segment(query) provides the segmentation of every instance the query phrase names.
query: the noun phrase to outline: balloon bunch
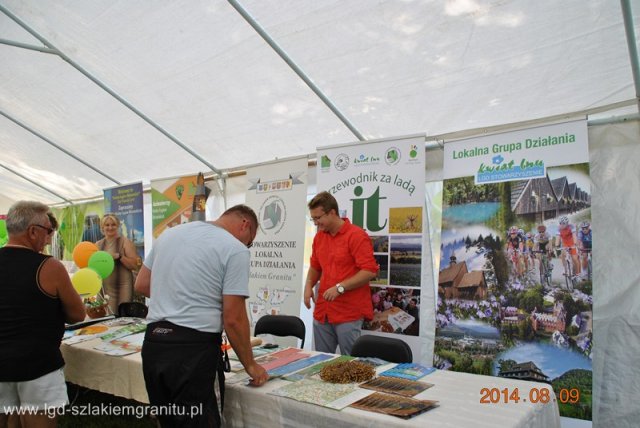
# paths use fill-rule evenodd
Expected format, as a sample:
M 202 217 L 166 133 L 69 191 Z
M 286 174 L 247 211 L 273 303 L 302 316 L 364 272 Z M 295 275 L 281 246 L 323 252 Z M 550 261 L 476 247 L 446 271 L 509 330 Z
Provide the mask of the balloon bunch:
M 84 241 L 77 244 L 73 251 L 73 259 L 75 263 L 80 269 L 74 273 L 71 279 L 73 286 L 81 297 L 94 296 L 100 292 L 102 285 L 102 280 L 108 277 L 112 272 L 115 265 L 114 260 L 111 254 L 105 251 L 100 251 L 94 243 L 88 241 Z

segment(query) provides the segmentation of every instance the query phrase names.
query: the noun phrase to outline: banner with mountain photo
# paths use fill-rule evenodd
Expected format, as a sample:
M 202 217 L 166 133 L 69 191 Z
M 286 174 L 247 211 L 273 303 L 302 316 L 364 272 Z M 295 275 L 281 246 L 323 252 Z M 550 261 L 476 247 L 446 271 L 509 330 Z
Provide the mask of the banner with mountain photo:
M 550 383 L 553 387 L 562 416 L 591 420 L 592 348 L 591 195 L 586 121 L 575 121 L 445 143 L 441 254 L 439 270 L 434 366 L 444 369 Z
M 390 336 L 404 340 L 411 347 L 414 361 L 421 361 L 422 352 L 420 338 L 425 336 L 425 331 L 420 331 L 422 288 L 422 236 L 424 220 L 425 186 L 425 164 L 424 137 L 420 136 L 323 148 L 318 148 L 318 191 L 328 191 L 337 199 L 341 217 L 348 217 L 352 223 L 363 228 L 369 235 L 373 245 L 374 255 L 380 268 L 377 278 L 371 282 L 370 289 L 374 315 L 372 320 L 364 320 L 363 329 L 367 333 Z

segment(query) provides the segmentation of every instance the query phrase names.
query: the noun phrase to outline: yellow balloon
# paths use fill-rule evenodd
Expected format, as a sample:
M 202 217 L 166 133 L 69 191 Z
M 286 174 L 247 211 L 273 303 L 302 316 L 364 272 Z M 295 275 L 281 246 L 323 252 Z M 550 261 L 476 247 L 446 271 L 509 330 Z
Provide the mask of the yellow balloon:
M 73 285 L 77 292 L 83 297 L 92 296 L 98 294 L 102 285 L 102 279 L 98 273 L 92 269 L 88 268 L 83 268 L 74 273 L 71 279 Z

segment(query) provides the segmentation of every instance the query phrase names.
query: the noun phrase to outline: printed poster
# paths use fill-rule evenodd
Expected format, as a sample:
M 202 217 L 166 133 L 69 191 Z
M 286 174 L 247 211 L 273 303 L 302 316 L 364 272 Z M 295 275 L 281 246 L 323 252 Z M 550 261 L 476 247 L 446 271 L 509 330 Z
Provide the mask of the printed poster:
M 194 196 L 196 192 L 197 184 L 197 174 L 183 177 L 157 180 L 151 180 L 152 219 L 153 229 L 153 238 L 157 239 L 165 229 L 171 227 L 188 222 L 191 216 Z
M 282 314 L 299 316 L 302 297 L 301 287 L 303 283 L 303 254 L 305 234 L 307 184 L 308 180 L 308 167 L 306 158 L 271 163 L 247 169 L 248 185 L 246 196 L 246 204 L 254 209 L 258 217 L 260 225 L 251 250 L 250 283 L 249 281 L 250 296 L 247 301 L 252 327 L 264 314 Z
M 378 277 L 370 284 L 374 318 L 364 323 L 363 329 L 373 334 L 390 335 L 406 341 L 412 349 L 414 360 L 419 361 L 421 352 L 420 337 L 421 271 L 425 171 L 424 136 L 318 149 L 318 191 L 328 190 L 337 199 L 341 216 L 349 218 L 352 223 L 361 227 L 368 233 L 372 241 L 375 257 L 380 267 Z
M 103 237 L 100 226 L 100 220 L 104 212 L 104 204 L 100 201 L 94 201 L 85 203 L 70 205 L 63 208 L 51 208 L 58 221 L 59 225 L 58 231 L 54 235 L 52 239 L 51 250 L 51 255 L 61 260 L 70 262 L 65 264 L 69 273 L 74 273 L 77 269 L 72 256 L 73 250 L 78 243 L 85 241 L 96 242 Z
M 105 212 L 116 215 L 119 219 L 121 223 L 120 228 L 120 235 L 129 239 L 135 246 L 138 257 L 142 260 L 144 259 L 144 226 L 143 203 L 143 189 L 142 182 L 127 185 L 109 188 L 104 190 L 104 196 Z
M 551 383 L 554 389 L 562 416 L 591 420 L 592 354 L 591 190 L 589 173 L 587 129 L 586 121 L 576 121 L 445 143 L 443 206 L 434 363 L 437 368 Z

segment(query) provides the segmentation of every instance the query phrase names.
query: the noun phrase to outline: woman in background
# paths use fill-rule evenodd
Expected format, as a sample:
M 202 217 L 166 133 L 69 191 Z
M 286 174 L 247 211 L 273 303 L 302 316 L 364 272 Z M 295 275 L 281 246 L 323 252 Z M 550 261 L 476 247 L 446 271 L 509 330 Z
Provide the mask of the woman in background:
M 133 243 L 125 237 L 119 236 L 120 224 L 118 217 L 112 214 L 107 214 L 102 217 L 101 226 L 102 232 L 105 237 L 96 243 L 100 251 L 105 251 L 111 254 L 115 264 L 114 269 L 110 276 L 104 279 L 103 284 L 104 293 L 109 296 L 109 307 L 113 314 L 117 314 L 117 309 L 120 303 L 132 301 L 133 295 L 133 275 L 132 271 L 138 268 L 138 257 Z

